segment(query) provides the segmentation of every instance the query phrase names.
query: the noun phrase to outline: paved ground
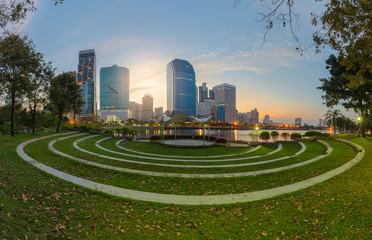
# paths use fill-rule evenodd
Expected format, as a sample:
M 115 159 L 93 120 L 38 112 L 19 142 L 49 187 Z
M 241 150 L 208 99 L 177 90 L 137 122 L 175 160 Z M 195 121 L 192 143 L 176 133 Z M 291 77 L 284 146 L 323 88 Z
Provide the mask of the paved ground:
M 180 139 L 178 140 L 165 140 L 160 142 L 160 143 L 166 145 L 164 146 L 179 147 L 209 147 L 214 145 L 214 143 L 210 141 L 204 140 L 206 141 L 200 140 L 184 139 Z
M 58 135 L 52 135 L 34 139 L 21 143 L 17 148 L 17 153 L 27 162 L 43 171 L 62 179 L 80 186 L 99 191 L 109 194 L 130 199 L 168 204 L 191 205 L 202 205 L 225 204 L 254 201 L 260 200 L 300 190 L 314 185 L 329 179 L 347 170 L 355 165 L 363 158 L 365 151 L 361 146 L 342 140 L 343 141 L 357 149 L 358 153 L 352 160 L 341 166 L 328 172 L 306 180 L 292 184 L 276 188 L 253 192 L 248 193 L 219 195 L 201 196 L 185 195 L 163 194 L 139 191 L 121 188 L 94 182 L 77 177 L 57 170 L 47 166 L 39 162 L 27 155 L 24 151 L 24 147 L 29 144 L 36 141 L 52 137 Z M 66 133 L 60 135 L 73 134 L 71 133 Z

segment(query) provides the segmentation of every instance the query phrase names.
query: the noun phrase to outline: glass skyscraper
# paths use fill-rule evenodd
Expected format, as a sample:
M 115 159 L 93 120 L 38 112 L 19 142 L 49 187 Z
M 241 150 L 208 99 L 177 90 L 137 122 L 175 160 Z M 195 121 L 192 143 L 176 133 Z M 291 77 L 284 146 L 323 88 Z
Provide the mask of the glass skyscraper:
M 217 120 L 223 122 L 234 123 L 236 120 L 236 87 L 232 85 L 224 83 L 213 87 L 214 94 L 216 106 L 217 106 Z
M 128 117 L 129 105 L 129 69 L 115 65 L 109 67 L 102 67 L 100 70 L 100 111 L 102 119 L 106 120 L 107 116 L 114 115 L 121 120 L 126 121 Z
M 96 83 L 96 57 L 94 49 L 79 51 L 79 60 L 77 78 L 77 83 L 82 90 L 83 101 L 85 102 L 82 108 L 81 115 L 90 116 L 95 116 L 97 108 Z
M 196 94 L 195 73 L 192 65 L 188 61 L 179 59 L 173 59 L 167 66 L 167 109 L 173 116 L 179 113 L 183 113 L 189 116 L 196 116 Z

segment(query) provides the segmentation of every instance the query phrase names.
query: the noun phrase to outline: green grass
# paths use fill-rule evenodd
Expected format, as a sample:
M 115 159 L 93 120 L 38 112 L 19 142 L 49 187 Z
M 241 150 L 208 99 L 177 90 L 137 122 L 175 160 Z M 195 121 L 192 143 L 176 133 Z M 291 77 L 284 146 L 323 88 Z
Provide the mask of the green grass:
M 156 177 L 120 172 L 112 170 L 104 169 L 84 164 L 62 157 L 51 152 L 49 149 L 41 153 L 40 149 L 46 149 L 47 143 L 52 140 L 47 139 L 31 144 L 26 148 L 26 152 L 31 156 L 48 165 L 67 173 L 86 179 L 102 183 L 130 189 L 162 193 L 201 195 L 223 194 L 249 192 L 277 187 L 307 179 L 328 171 L 350 160 L 355 154 L 352 148 L 342 143 L 332 141 L 330 144 L 336 148 L 330 156 L 310 164 L 300 167 L 275 173 L 244 177 L 232 178 L 206 179 L 192 179 L 172 177 Z M 304 144 L 309 146 L 308 151 L 296 157 L 268 164 L 249 166 L 245 167 L 246 171 L 258 170 L 283 166 L 299 162 L 297 159 L 301 158 L 306 160 L 318 156 L 324 152 L 324 147 L 317 143 L 309 142 Z M 72 149 L 68 141 L 74 142 L 76 139 L 72 139 L 58 142 L 59 150 L 69 154 L 77 149 Z M 115 166 L 122 166 L 119 162 L 111 160 L 99 160 L 99 158 L 88 154 L 89 160 L 102 163 L 113 162 Z M 156 171 L 159 167 L 144 166 L 147 170 Z M 206 169 L 199 169 L 199 172 L 209 172 L 212 170 Z M 185 171 L 185 169 L 181 169 L 180 172 Z M 340 158 L 341 154 L 344 158 Z
M 266 200 L 250 203 L 220 206 L 176 206 L 133 201 L 113 197 L 78 187 L 44 173 L 24 162 L 14 151 L 19 143 L 36 136 L 30 135 L 23 135 L 15 138 L 0 135 L 0 237 L 7 239 L 36 239 L 60 239 L 64 238 L 79 239 L 100 239 L 104 238 L 121 239 L 269 239 L 301 239 L 371 239 L 371 212 L 370 201 L 372 197 L 371 183 L 372 173 L 372 139 L 354 138 L 350 140 L 366 148 L 366 155 L 360 163 L 346 172 L 328 181 L 298 192 Z

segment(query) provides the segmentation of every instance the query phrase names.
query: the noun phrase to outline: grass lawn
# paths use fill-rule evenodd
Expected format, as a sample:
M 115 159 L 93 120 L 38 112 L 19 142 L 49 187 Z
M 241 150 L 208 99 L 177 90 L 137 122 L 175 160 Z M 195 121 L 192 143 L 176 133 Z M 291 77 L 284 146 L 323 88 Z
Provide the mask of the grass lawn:
M 16 146 L 23 141 L 42 135 L 22 135 L 12 138 L 8 136 L 0 136 L 0 237 L 7 239 L 27 238 L 32 239 L 56 239 L 60 238 L 83 239 L 113 238 L 120 239 L 144 239 L 155 238 L 172 239 L 176 238 L 183 239 L 293 239 L 297 238 L 322 239 L 371 239 L 371 212 L 370 201 L 372 197 L 371 183 L 372 175 L 372 139 L 354 138 L 350 140 L 366 148 L 366 155 L 360 163 L 346 172 L 328 181 L 298 192 L 266 200 L 250 203 L 220 206 L 178 206 L 130 201 L 83 189 L 44 173 L 24 162 L 15 152 Z M 341 152 L 332 161 L 345 158 L 340 146 Z M 300 175 L 306 171 L 295 174 Z

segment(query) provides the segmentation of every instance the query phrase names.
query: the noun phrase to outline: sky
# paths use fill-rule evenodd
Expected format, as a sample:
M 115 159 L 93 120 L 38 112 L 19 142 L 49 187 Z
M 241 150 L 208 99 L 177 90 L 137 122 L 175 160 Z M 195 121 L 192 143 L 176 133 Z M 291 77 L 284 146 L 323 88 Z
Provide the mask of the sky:
M 57 74 L 77 69 L 79 50 L 95 49 L 97 60 L 97 72 L 98 82 L 100 68 L 116 64 L 130 69 L 130 101 L 142 102 L 142 97 L 149 92 L 154 98 L 154 107 L 162 106 L 166 111 L 166 65 L 175 58 L 186 59 L 195 67 L 197 87 L 205 82 L 210 89 L 217 84 L 228 83 L 236 86 L 237 90 L 236 94 L 237 108 L 239 112 L 247 112 L 257 107 L 261 120 L 267 113 L 274 122 L 294 123 L 294 118 L 301 117 L 304 123 L 317 124 L 319 118 L 323 118 L 327 109 L 321 97 L 322 92 L 316 89 L 320 84 L 319 78 L 330 77 L 324 62 L 333 51 L 326 48 L 319 54 L 315 54 L 312 45 L 312 33 L 318 29 L 311 26 L 310 12 L 321 13 L 324 9 L 324 2 L 306 1 L 297 1 L 294 10 L 299 16 L 294 29 L 304 49 L 303 56 L 296 50 L 297 44 L 288 28 L 278 27 L 269 32 L 264 43 L 265 25 L 261 20 L 261 14 L 268 10 L 257 1 L 242 0 L 238 6 L 233 6 L 234 0 L 112 0 L 108 1 L 96 0 L 65 0 L 63 4 L 55 6 L 52 0 L 35 0 L 37 11 L 28 15 L 27 19 L 18 27 L 18 31 L 29 36 L 33 41 L 38 51 L 44 54 L 44 59 L 52 62 Z M 347 111 L 341 107 L 337 107 L 348 117 L 355 119 L 355 114 Z

